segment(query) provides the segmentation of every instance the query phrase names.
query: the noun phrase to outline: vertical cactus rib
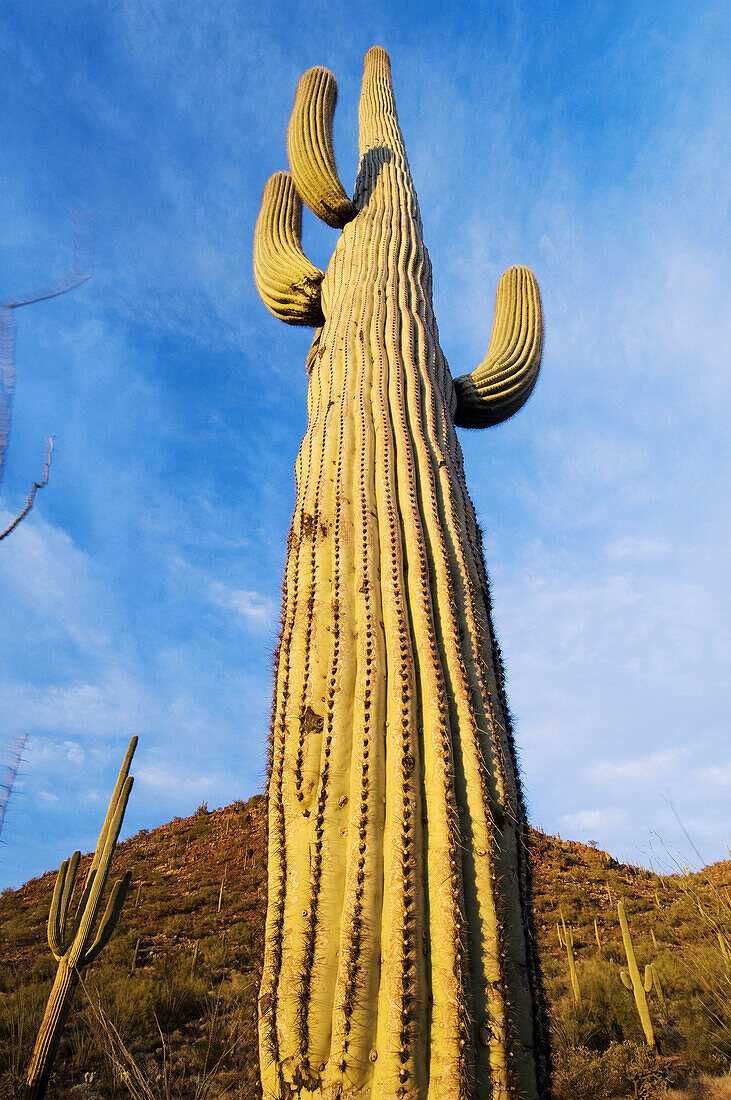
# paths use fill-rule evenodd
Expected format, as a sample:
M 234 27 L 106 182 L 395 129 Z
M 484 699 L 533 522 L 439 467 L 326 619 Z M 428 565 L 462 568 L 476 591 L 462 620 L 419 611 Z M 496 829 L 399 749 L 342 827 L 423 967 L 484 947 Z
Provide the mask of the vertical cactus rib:
M 334 1076 L 351 1080 L 363 1066 L 368 1067 L 367 1049 L 353 1052 L 353 1018 L 359 991 L 360 948 L 367 918 L 363 908 L 364 867 L 366 862 L 365 839 L 370 813 L 369 766 L 370 687 L 357 685 L 371 674 L 362 659 L 362 640 L 355 637 L 356 607 L 363 581 L 356 587 L 354 579 L 360 572 L 357 532 L 360 498 L 358 490 L 359 465 L 358 450 L 359 421 L 350 405 L 357 383 L 355 376 L 361 365 L 354 346 L 344 357 L 352 372 L 345 375 L 339 414 L 340 453 L 338 458 L 334 499 L 333 547 L 334 567 L 331 661 L 327 684 L 327 744 L 333 749 L 331 762 L 323 760 L 322 775 L 332 773 L 330 813 L 325 832 L 331 870 L 323 879 L 321 922 L 316 934 L 318 974 L 326 976 L 317 985 L 323 1003 L 319 1026 L 319 1049 L 327 1081 Z M 339 315 L 338 326 L 345 324 L 354 339 L 353 318 L 359 308 L 358 299 L 342 300 L 347 313 Z M 344 977 L 341 931 L 343 922 L 349 927 L 348 943 L 352 950 L 346 962 Z M 353 870 L 353 843 L 358 839 L 357 870 Z
M 379 1013 L 376 1046 L 379 1055 L 374 1074 L 374 1090 L 416 1089 L 423 1074 L 423 1063 L 414 1047 L 414 1030 L 424 1033 L 426 1019 L 416 1021 L 419 1029 L 411 1029 L 408 1008 L 412 1005 L 415 1013 L 423 1002 L 415 987 L 417 861 L 414 842 L 416 831 L 414 778 L 420 753 L 417 738 L 423 702 L 419 687 L 407 575 L 409 547 L 399 498 L 400 480 L 405 471 L 398 453 L 397 430 L 393 414 L 393 396 L 402 386 L 400 370 L 393 353 L 394 314 L 389 276 L 394 246 L 399 242 L 393 223 L 381 214 L 376 220 L 378 231 L 378 261 L 370 327 L 370 352 L 376 367 L 376 384 L 372 392 L 376 422 L 376 469 L 384 472 L 375 487 L 379 530 L 381 534 L 381 580 L 388 675 L 386 705 L 386 817 L 384 835 L 384 903 L 381 921 L 382 959 L 378 1004 L 384 1007 Z M 456 948 L 453 942 L 446 946 L 450 965 L 454 964 Z M 386 184 L 381 171 L 373 196 Z M 443 860 L 442 879 L 449 878 L 448 860 Z
M 298 84 L 287 136 L 288 155 L 293 179 L 303 200 L 318 217 L 332 227 L 341 228 L 355 216 L 355 209 L 339 180 L 335 160 L 332 136 L 333 121 L 337 98 L 336 80 L 326 68 L 315 67 L 308 70 L 301 78 Z
M 479 428 L 498 424 L 509 418 L 525 404 L 535 385 L 541 362 L 543 339 L 543 322 L 541 302 L 537 281 L 529 268 L 515 265 L 502 275 L 497 288 L 494 323 L 488 352 L 482 363 L 470 374 L 462 376 L 454 381 L 456 404 L 454 419 L 458 426 Z
M 272 715 L 272 756 L 269 789 L 269 816 L 268 897 L 263 974 L 259 999 L 260 1056 L 262 1080 L 265 1095 L 280 1095 L 281 1068 L 277 1024 L 277 1009 L 284 937 L 286 886 L 292 860 L 288 852 L 287 831 L 292 829 L 288 795 L 292 765 L 291 734 L 287 716 L 291 707 L 292 685 L 292 664 L 300 655 L 293 651 L 296 624 L 300 621 L 302 606 L 308 604 L 309 598 L 303 599 L 301 574 L 308 557 L 307 541 L 303 537 L 312 482 L 316 484 L 322 474 L 323 452 L 322 446 L 323 422 L 328 410 L 327 386 L 320 386 L 321 376 L 316 370 L 321 333 L 315 335 L 308 362 L 311 378 L 308 395 L 309 428 L 296 461 L 298 495 L 288 543 L 289 550 L 283 588 L 284 602 L 281 634 L 277 660 L 278 668 Z M 294 760 L 299 757 L 301 779 L 301 746 Z
M 131 741 L 120 771 L 88 873 L 70 935 L 66 936 L 66 925 L 80 858 L 79 851 L 61 864 L 54 889 L 48 925 L 49 945 L 59 965 L 47 1004 L 26 1078 L 23 1100 L 40 1100 L 45 1094 L 52 1067 L 80 970 L 91 963 L 107 944 L 116 927 L 131 879 L 129 872 L 113 886 L 104 916 L 95 935 L 94 930 L 113 855 L 133 781 L 128 774 L 137 741 L 135 736 Z
M 310 262 L 303 251 L 301 243 L 302 201 L 288 172 L 279 172 L 271 176 L 265 186 L 254 236 L 254 275 L 257 288 L 266 306 L 275 317 L 291 325 L 317 327 L 324 322 L 319 291 L 324 274 Z
M 265 1100 L 350 1097 L 354 1100 L 536 1100 L 549 1095 L 542 996 L 529 909 L 530 873 L 525 851 L 526 821 L 479 531 L 466 484 L 454 419 L 455 387 L 441 349 L 431 301 L 431 269 L 393 95 L 388 54 L 376 46 L 366 54 L 360 103 L 360 167 L 355 189 L 355 215 L 345 226 L 320 287 L 324 321 L 308 355 L 308 427 L 296 464 L 297 497 L 287 560 L 274 709 L 270 809 L 270 892 L 260 1010 L 262 1076 Z M 516 347 L 530 342 L 531 317 L 507 300 L 527 282 L 503 280 L 491 353 L 501 416 L 515 396 L 516 351 L 503 334 L 517 325 Z M 312 69 L 298 90 L 310 113 L 297 103 L 289 131 L 294 182 L 309 204 L 294 163 L 299 155 L 313 180 L 327 162 L 312 141 L 330 75 Z M 306 157 L 297 143 L 305 134 L 311 145 Z
M 374 276 L 372 251 L 369 247 L 372 227 L 367 221 L 353 227 L 353 251 L 358 258 L 357 287 L 348 308 L 349 353 L 355 365 L 356 405 L 354 409 L 355 445 L 353 472 L 353 578 L 350 583 L 352 626 L 360 623 L 355 642 L 355 678 L 352 706 L 353 738 L 349 796 L 350 818 L 346 841 L 346 866 L 337 973 L 333 999 L 332 1044 L 326 1082 L 346 1079 L 350 1087 L 366 1089 L 374 1068 L 370 1056 L 375 1038 L 375 1014 L 373 1009 L 378 989 L 377 978 L 381 944 L 379 915 L 382 901 L 382 843 L 378 827 L 383 828 L 382 798 L 385 787 L 380 746 L 385 714 L 383 683 L 385 652 L 380 591 L 378 528 L 372 508 L 374 457 L 373 419 L 370 406 L 373 360 L 364 354 L 365 330 L 371 305 L 368 289 Z

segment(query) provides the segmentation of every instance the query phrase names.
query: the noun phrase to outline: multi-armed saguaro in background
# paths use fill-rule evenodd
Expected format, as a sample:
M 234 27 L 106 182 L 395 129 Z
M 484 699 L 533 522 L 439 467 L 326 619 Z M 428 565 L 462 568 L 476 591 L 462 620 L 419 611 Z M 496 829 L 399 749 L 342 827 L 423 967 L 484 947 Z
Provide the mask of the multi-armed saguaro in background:
M 95 927 L 107 881 L 111 863 L 133 782 L 128 773 L 137 743 L 137 737 L 133 737 L 122 765 L 73 921 L 69 920 L 81 852 L 75 851 L 70 859 L 62 862 L 57 877 L 48 920 L 48 942 L 58 966 L 56 977 L 48 1000 L 26 1079 L 23 1100 L 40 1100 L 44 1097 L 74 990 L 78 982 L 81 969 L 93 962 L 109 941 L 117 924 L 131 879 L 130 871 L 112 887 L 104 915 L 95 933 Z
M 331 136 L 337 86 L 323 68 L 310 69 L 299 82 L 288 137 L 291 174 L 277 173 L 266 185 L 255 237 L 255 276 L 266 306 L 283 321 L 317 327 L 309 358 L 309 424 L 296 464 L 297 496 L 289 543 L 274 702 L 269 800 L 269 897 L 260 1010 L 260 1058 L 265 1098 L 545 1098 L 549 1089 L 541 989 L 531 929 L 524 812 L 479 531 L 466 487 L 455 425 L 484 426 L 504 421 L 524 404 L 537 378 L 542 346 L 542 317 L 537 283 L 527 268 L 513 267 L 500 279 L 492 338 L 486 359 L 472 374 L 453 381 L 439 343 L 432 305 L 430 264 L 393 98 L 388 55 L 376 47 L 366 55 L 360 110 L 360 169 L 352 203 L 337 178 Z M 326 222 L 343 230 L 325 275 L 301 251 L 302 199 Z

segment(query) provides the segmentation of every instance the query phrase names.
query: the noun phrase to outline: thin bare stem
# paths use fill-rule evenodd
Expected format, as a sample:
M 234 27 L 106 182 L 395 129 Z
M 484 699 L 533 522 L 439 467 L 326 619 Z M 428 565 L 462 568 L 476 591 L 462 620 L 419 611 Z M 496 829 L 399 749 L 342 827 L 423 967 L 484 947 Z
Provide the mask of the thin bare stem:
M 51 436 L 49 439 L 49 447 L 46 455 L 43 478 L 41 482 L 34 482 L 25 506 L 21 513 L 17 516 L 6 530 L 0 534 L 0 541 L 11 533 L 32 509 L 37 491 L 46 486 L 48 482 L 55 437 Z

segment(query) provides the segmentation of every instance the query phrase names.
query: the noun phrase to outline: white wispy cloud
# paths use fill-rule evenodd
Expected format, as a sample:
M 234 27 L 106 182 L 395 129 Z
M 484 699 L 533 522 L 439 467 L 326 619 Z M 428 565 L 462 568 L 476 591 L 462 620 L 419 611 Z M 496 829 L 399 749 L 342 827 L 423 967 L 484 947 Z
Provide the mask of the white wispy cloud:
M 692 755 L 692 749 L 683 747 L 661 752 L 650 753 L 644 756 L 619 762 L 604 760 L 587 768 L 585 772 L 587 778 L 598 784 L 622 785 L 626 783 L 646 785 L 649 781 L 658 790 L 664 783 L 680 774 Z
M 218 582 L 211 585 L 211 595 L 215 603 L 225 608 L 231 609 L 250 624 L 271 627 L 274 620 L 274 606 L 271 600 L 257 592 L 231 588 Z
M 559 821 L 563 836 L 574 835 L 578 833 L 584 836 L 593 832 L 605 835 L 609 835 L 619 827 L 625 827 L 628 823 L 627 815 L 624 811 L 600 809 L 591 810 L 587 809 L 573 813 L 561 815 Z

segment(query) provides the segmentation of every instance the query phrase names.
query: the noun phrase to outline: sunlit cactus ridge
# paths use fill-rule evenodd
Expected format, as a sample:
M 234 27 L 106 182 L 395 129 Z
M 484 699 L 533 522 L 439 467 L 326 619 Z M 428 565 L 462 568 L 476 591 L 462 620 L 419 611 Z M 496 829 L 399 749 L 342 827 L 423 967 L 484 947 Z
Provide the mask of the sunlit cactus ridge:
M 485 360 L 472 374 L 453 382 L 439 343 L 432 305 L 431 268 L 393 97 L 388 55 L 377 46 L 366 54 L 360 109 L 360 167 L 352 203 L 338 178 L 331 139 L 336 83 L 325 69 L 311 69 L 299 82 L 288 138 L 291 178 L 280 172 L 268 182 L 256 230 L 255 275 L 263 301 L 283 321 L 317 326 L 309 358 L 308 426 L 296 463 L 296 505 L 289 538 L 273 708 L 269 807 L 268 904 L 258 1026 L 264 1097 L 465 1098 L 549 1097 L 543 1000 L 531 926 L 525 815 L 478 525 L 466 487 L 455 423 L 480 427 L 507 419 L 527 400 L 539 370 L 542 339 L 541 297 L 527 268 L 512 268 L 500 281 L 492 340 Z M 300 196 L 325 222 L 344 227 L 324 276 L 307 261 L 300 244 Z

